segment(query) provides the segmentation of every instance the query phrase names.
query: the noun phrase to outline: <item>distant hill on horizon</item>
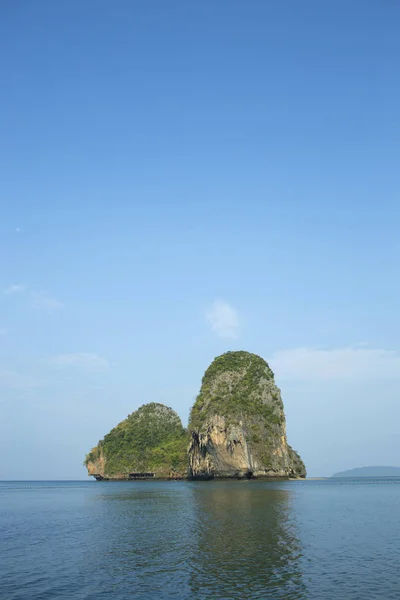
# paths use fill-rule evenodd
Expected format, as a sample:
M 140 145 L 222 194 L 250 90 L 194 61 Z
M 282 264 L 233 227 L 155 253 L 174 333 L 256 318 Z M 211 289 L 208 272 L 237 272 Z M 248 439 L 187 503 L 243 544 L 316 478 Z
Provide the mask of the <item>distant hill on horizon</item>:
M 400 477 L 400 467 L 384 466 L 369 466 L 365 467 L 360 467 L 336 473 L 332 477 L 395 477 Z

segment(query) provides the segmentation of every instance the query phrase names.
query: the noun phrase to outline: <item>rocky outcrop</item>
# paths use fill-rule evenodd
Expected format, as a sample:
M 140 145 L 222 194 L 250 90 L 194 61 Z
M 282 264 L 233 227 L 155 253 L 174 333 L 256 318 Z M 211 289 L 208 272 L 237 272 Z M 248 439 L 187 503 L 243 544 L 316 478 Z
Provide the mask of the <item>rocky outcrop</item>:
M 105 460 L 101 445 L 101 442 L 99 442 L 98 446 L 94 447 L 89 453 L 86 457 L 85 461 L 85 465 L 88 471 L 88 475 L 101 478 L 104 478 L 105 474 Z
M 305 478 L 307 473 L 306 472 L 306 468 L 304 463 L 297 451 L 296 451 L 288 444 L 288 449 L 291 466 L 291 470 L 289 474 L 291 477 L 298 478 Z
M 300 457 L 287 443 L 285 415 L 280 392 L 274 381 L 274 375 L 266 362 L 257 355 L 244 352 L 229 352 L 216 358 L 207 370 L 203 378 L 200 392 L 191 411 L 189 427 L 190 442 L 188 451 L 189 459 L 189 476 L 198 479 L 218 477 L 252 478 L 257 477 L 305 477 L 306 473 L 305 467 Z
M 88 474 L 100 480 L 105 479 L 119 480 L 160 478 L 165 479 L 180 479 L 187 476 L 187 434 L 177 413 L 170 408 L 158 403 L 150 403 L 141 407 L 130 415 L 113 429 L 90 451 L 85 460 Z
M 208 479 L 216 477 L 252 478 L 263 477 L 306 477 L 305 467 L 300 457 L 287 443 L 285 415 L 280 392 L 274 381 L 274 375 L 266 362 L 257 355 L 242 351 L 226 353 L 216 358 L 204 374 L 200 392 L 190 413 L 189 436 L 175 411 L 161 404 L 153 403 L 142 406 L 114 428 L 90 451 L 85 460 L 88 474 L 100 480 L 153 479 L 183 479 L 188 476 L 195 479 Z

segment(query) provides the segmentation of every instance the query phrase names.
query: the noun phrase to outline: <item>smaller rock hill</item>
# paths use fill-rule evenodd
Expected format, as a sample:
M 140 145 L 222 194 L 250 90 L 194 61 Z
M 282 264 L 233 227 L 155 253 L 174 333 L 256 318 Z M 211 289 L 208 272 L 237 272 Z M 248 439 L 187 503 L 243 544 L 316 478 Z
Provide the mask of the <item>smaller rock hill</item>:
M 88 474 L 100 479 L 132 479 L 144 477 L 165 478 L 181 478 L 187 476 L 187 434 L 177 413 L 170 408 L 158 403 L 152 403 L 142 406 L 114 428 L 89 452 L 84 462 L 88 470 Z

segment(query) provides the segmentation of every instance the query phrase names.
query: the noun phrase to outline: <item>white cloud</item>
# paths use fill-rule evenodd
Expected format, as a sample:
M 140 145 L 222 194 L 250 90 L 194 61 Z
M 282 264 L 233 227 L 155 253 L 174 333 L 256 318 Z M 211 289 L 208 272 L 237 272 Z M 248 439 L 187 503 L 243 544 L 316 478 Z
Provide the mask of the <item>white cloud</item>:
M 239 318 L 237 310 L 226 302 L 222 300 L 216 300 L 209 309 L 206 314 L 206 319 L 214 332 L 220 337 L 234 339 L 238 337 L 239 329 Z
M 33 302 L 36 306 L 41 308 L 54 310 L 64 308 L 64 305 L 61 301 L 54 297 L 48 292 L 44 290 L 39 291 L 33 290 L 29 292 L 29 296 Z M 23 294 L 28 291 L 28 287 L 24 284 L 11 284 L 4 290 L 4 294 L 9 295 Z
M 48 292 L 44 291 L 32 291 L 30 294 L 31 299 L 32 299 L 36 306 L 47 309 L 60 309 L 64 308 L 64 304 L 57 299 L 51 296 Z
M 277 380 L 314 381 L 326 382 L 343 381 L 355 381 L 391 379 L 400 380 L 400 355 L 398 351 L 355 346 L 331 349 L 298 348 L 279 351 L 273 354 L 268 361 L 277 376 Z
M 11 284 L 4 290 L 4 294 L 9 295 L 20 294 L 24 293 L 27 289 L 27 286 L 24 284 Z
M 0 371 L 0 387 L 22 390 L 28 391 L 42 386 L 43 384 L 35 379 L 29 376 L 22 375 L 16 372 L 12 371 Z
M 52 366 L 61 367 L 70 367 L 79 368 L 84 370 L 101 369 L 105 369 L 109 367 L 108 361 L 94 353 L 73 353 L 69 354 L 62 354 L 51 358 L 46 362 Z

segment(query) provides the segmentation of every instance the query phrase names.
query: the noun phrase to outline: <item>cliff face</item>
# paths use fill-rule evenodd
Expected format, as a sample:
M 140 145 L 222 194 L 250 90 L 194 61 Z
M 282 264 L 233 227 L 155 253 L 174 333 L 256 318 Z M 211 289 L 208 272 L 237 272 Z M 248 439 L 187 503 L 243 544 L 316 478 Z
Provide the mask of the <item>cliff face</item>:
M 227 477 L 305 477 L 306 473 L 304 464 L 299 456 L 287 443 L 284 409 L 279 388 L 275 384 L 273 373 L 266 362 L 259 356 L 245 352 L 229 352 L 216 358 L 207 370 L 203 378 L 200 392 L 191 411 L 189 427 L 190 441 L 188 452 L 189 456 L 189 475 L 194 478 Z
M 88 475 L 93 476 L 105 477 L 105 461 L 104 456 L 100 442 L 98 446 L 94 447 L 86 457 L 85 464 L 88 471 Z
M 150 403 L 141 407 L 110 431 L 86 457 L 85 464 L 89 474 L 99 479 L 127 479 L 145 476 L 157 478 L 180 478 L 187 475 L 187 434 L 178 415 L 172 409 L 157 403 Z

